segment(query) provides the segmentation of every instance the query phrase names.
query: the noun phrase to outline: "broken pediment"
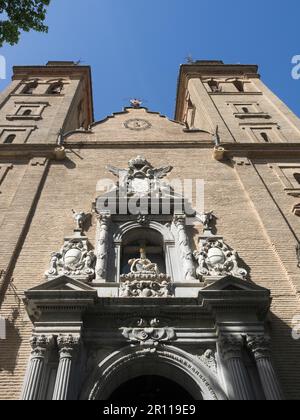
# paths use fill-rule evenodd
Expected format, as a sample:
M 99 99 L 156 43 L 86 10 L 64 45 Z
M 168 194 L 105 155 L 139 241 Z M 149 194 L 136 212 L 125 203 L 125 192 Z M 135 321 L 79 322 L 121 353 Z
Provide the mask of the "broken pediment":
M 178 122 L 172 121 L 156 112 L 151 112 L 145 108 L 125 108 L 123 112 L 115 113 L 101 121 L 93 123 L 88 130 L 80 129 L 66 135 L 65 140 L 66 143 L 98 142 L 103 143 L 133 142 L 152 143 L 159 142 L 186 141 L 213 142 L 213 135 L 205 131 L 197 130 L 188 130 L 184 124 Z

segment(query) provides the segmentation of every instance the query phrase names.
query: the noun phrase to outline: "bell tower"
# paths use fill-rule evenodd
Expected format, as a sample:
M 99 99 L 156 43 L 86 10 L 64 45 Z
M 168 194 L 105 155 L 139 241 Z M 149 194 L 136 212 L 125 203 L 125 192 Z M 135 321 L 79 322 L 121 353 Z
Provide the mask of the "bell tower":
M 90 66 L 79 66 L 72 62 L 48 62 L 47 66 L 28 66 L 14 67 L 12 84 L 0 95 L 1 116 L 0 121 L 0 144 L 57 144 L 59 132 L 66 133 L 81 127 L 87 128 L 93 121 L 93 113 L 91 79 Z
M 217 127 L 223 143 L 288 143 L 300 142 L 300 125 L 299 120 L 283 102 L 261 81 L 257 65 L 226 65 L 221 61 L 197 61 L 190 64 L 182 65 L 180 71 L 175 119 L 182 122 L 186 123 L 189 129 L 200 129 L 215 132 Z

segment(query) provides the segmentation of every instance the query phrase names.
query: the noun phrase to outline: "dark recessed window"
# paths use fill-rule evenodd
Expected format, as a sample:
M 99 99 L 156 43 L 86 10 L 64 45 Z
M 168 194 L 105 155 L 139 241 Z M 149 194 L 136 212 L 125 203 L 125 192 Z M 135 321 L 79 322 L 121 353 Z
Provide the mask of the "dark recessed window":
M 247 107 L 243 107 L 242 110 L 245 114 L 249 114 L 249 109 Z
M 12 134 L 8 135 L 4 141 L 5 144 L 12 144 L 16 138 L 16 135 L 15 134 Z
M 295 173 L 294 176 L 295 179 L 300 186 L 300 173 Z
M 28 116 L 32 115 L 32 110 L 28 109 L 29 110 L 26 110 L 23 112 L 23 116 Z
M 37 87 L 37 83 L 35 82 L 31 83 L 30 83 L 26 85 L 22 92 L 24 94 L 31 95 L 35 92 L 34 91 Z
M 218 82 L 214 80 L 213 80 L 208 83 L 210 88 L 213 93 L 217 93 L 221 91 L 220 87 Z
M 244 83 L 240 81 L 239 82 L 238 80 L 234 82 L 233 81 L 234 85 L 238 91 L 239 92 L 244 92 Z
M 63 89 L 63 84 L 59 82 L 60 83 L 55 83 L 50 86 L 47 92 L 49 94 L 56 95 L 60 95 Z
M 270 138 L 266 132 L 262 132 L 261 135 L 261 136 L 265 143 L 269 143 L 271 142 Z

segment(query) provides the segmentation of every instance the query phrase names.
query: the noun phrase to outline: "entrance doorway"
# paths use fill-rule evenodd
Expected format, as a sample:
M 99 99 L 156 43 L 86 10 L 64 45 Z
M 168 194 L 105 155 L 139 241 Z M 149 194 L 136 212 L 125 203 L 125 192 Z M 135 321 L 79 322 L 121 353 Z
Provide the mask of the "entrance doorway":
M 180 385 L 175 382 L 160 376 L 141 376 L 124 383 L 114 391 L 109 400 L 114 402 L 127 401 L 163 403 L 165 402 L 186 403 L 192 403 L 194 400 L 190 394 Z

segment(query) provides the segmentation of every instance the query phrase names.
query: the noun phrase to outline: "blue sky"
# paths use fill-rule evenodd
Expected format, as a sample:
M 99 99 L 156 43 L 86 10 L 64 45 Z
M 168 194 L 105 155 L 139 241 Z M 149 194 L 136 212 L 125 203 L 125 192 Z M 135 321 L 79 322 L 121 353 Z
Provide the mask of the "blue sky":
M 22 34 L 21 42 L 16 46 L 5 45 L 0 51 L 6 58 L 10 79 L 12 65 L 44 64 L 49 60 L 80 60 L 92 66 L 94 94 L 95 116 L 96 120 L 121 109 L 128 104 L 128 98 L 136 96 L 145 99 L 145 106 L 173 118 L 179 65 L 185 62 L 190 53 L 194 59 L 221 59 L 227 63 L 258 64 L 264 81 L 293 109 L 296 114 L 300 115 L 300 103 L 299 98 L 300 82 L 291 78 L 292 56 L 300 54 L 299 29 L 300 0 L 253 0 L 249 2 L 232 0 L 52 0 L 47 17 L 50 32 L 46 35 L 33 32 Z M 0 81 L 0 90 L 4 88 L 9 81 Z

